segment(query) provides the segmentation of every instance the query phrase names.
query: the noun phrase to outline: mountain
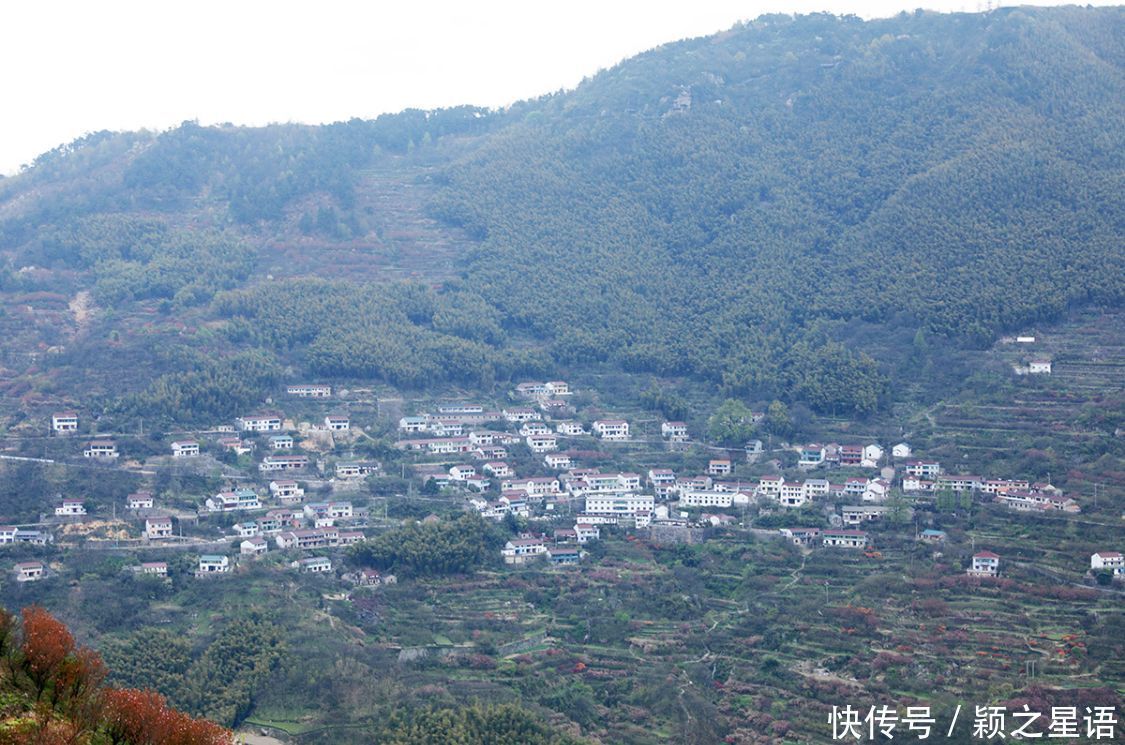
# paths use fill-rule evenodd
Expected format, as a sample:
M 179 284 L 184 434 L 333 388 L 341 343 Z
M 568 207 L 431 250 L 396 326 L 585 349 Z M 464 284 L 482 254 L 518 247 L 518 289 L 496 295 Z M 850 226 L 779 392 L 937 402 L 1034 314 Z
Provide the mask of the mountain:
M 95 134 L 40 157 L 30 169 L 0 183 L 0 236 L 9 394 L 76 389 L 67 369 L 104 366 L 108 337 L 114 358 L 136 362 L 111 380 L 83 379 L 88 393 L 122 416 L 191 416 L 254 400 L 287 370 L 323 377 L 373 378 L 416 388 L 446 382 L 478 386 L 518 375 L 602 362 L 631 371 L 691 377 L 748 400 L 786 399 L 823 411 L 866 415 L 885 407 L 925 365 L 956 346 L 985 347 L 1001 333 L 1055 318 L 1078 306 L 1119 307 L 1125 290 L 1125 162 L 1125 9 L 1005 8 L 985 14 L 909 14 L 873 21 L 827 15 L 762 17 L 714 36 L 672 43 L 625 61 L 568 91 L 494 112 L 468 107 L 321 126 L 203 127 L 190 123 L 165 133 Z M 24 353 L 59 348 L 50 370 L 22 365 Z M 76 297 L 90 300 L 93 322 L 67 317 Z

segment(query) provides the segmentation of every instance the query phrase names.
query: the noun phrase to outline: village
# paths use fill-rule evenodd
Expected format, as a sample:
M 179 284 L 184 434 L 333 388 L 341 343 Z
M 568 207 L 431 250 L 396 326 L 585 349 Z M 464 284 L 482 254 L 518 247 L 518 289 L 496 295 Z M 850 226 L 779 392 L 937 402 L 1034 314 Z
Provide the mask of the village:
M 358 442 L 369 438 L 326 384 L 287 385 L 284 396 L 316 413 L 316 419 L 295 421 L 277 406 L 238 414 L 231 422 L 169 441 L 167 453 L 145 461 L 178 464 L 221 458 L 227 485 L 189 504 L 165 504 L 151 489 L 129 493 L 121 505 L 93 505 L 78 495 L 60 495 L 53 512 L 34 524 L 0 526 L 0 544 L 68 545 L 76 541 L 135 553 L 134 573 L 167 577 L 169 562 L 140 559 L 167 552 L 197 551 L 192 573 L 200 579 L 232 574 L 240 566 L 277 554 L 282 568 L 299 573 L 337 576 L 354 584 L 373 585 L 396 578 L 348 565 L 346 550 L 389 525 L 372 495 L 391 469 L 410 477 L 406 499 L 425 499 L 448 510 L 469 511 L 507 526 L 512 536 L 499 552 L 503 563 L 515 567 L 572 565 L 588 560 L 591 545 L 614 536 L 637 534 L 662 544 L 706 541 L 716 531 L 739 531 L 789 542 L 803 551 L 855 551 L 872 558 L 881 554 L 872 526 L 908 535 L 940 552 L 949 539 L 939 523 L 943 513 L 914 508 L 932 504 L 956 512 L 991 505 L 1017 513 L 1080 513 L 1081 502 L 1047 482 L 1031 482 L 1014 474 L 976 475 L 947 471 L 939 461 L 922 457 L 905 441 L 885 446 L 872 442 L 765 445 L 757 438 L 734 450 L 701 442 L 683 421 L 663 421 L 639 434 L 627 419 L 581 410 L 567 381 L 521 382 L 495 407 L 468 401 L 443 401 L 393 419 L 395 467 L 356 454 Z M 120 439 L 96 434 L 82 439 L 82 417 L 73 410 L 50 415 L 49 436 L 74 440 L 74 457 L 108 469 L 121 467 Z M 1099 574 L 1125 580 L 1125 559 L 1111 545 L 1089 557 L 1073 557 L 1087 567 L 1089 582 Z M 646 456 L 644 465 L 632 461 L 631 445 L 661 453 L 696 453 L 697 471 L 679 472 Z M 57 561 L 23 560 L 10 569 L 17 583 L 41 581 L 65 568 L 65 554 Z M 973 578 L 1001 575 L 1002 557 L 984 547 L 965 560 L 964 572 Z M 607 469 L 604 464 L 633 465 L 635 470 Z M 756 425 L 766 414 L 753 411 L 749 424 Z

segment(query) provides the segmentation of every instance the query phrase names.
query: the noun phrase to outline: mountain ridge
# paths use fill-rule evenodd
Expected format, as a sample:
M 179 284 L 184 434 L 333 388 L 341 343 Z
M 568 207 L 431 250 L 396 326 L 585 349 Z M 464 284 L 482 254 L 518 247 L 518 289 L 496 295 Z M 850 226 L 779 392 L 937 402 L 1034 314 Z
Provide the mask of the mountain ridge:
M 404 340 L 437 330 L 443 350 L 461 348 L 484 363 L 453 365 L 448 380 L 476 384 L 524 372 L 606 361 L 634 372 L 692 376 L 742 398 L 802 401 L 818 410 L 871 414 L 901 392 L 914 350 L 876 362 L 848 337 L 847 326 L 858 320 L 883 326 L 889 334 L 922 335 L 955 345 L 986 346 L 999 335 L 1088 304 L 1116 307 L 1122 298 L 1125 88 L 1122 8 L 1007 8 L 985 14 L 906 14 L 874 21 L 828 15 L 765 16 L 718 34 L 660 46 L 593 76 L 574 89 L 492 111 L 469 107 L 398 114 L 315 127 L 207 128 L 191 123 L 160 135 L 99 133 L 40 157 L 32 169 L 0 185 L 0 250 L 11 289 L 41 289 L 20 268 L 41 267 L 69 293 L 112 281 L 117 290 L 93 294 L 107 308 L 154 301 L 192 323 L 259 329 L 257 345 L 308 374 L 396 379 L 401 344 L 370 339 L 370 356 L 350 359 L 333 338 L 343 326 L 362 336 L 369 323 L 346 301 L 335 319 L 304 319 L 330 357 L 270 347 L 266 316 L 238 300 L 211 304 L 216 291 L 241 294 L 263 283 L 327 275 L 345 297 L 351 281 L 389 284 L 381 337 Z M 132 225 L 149 220 L 171 227 L 171 238 L 140 256 L 111 246 L 82 251 L 98 215 Z M 215 258 L 248 250 L 248 263 L 220 262 L 201 285 L 165 255 L 205 228 Z M 427 202 L 391 214 L 375 197 L 382 189 Z M 540 356 L 502 365 L 515 337 L 534 341 Z M 422 306 L 405 306 L 399 280 L 433 286 Z M 377 172 L 392 175 L 373 192 L 367 183 Z M 241 330 L 228 346 L 245 347 Z

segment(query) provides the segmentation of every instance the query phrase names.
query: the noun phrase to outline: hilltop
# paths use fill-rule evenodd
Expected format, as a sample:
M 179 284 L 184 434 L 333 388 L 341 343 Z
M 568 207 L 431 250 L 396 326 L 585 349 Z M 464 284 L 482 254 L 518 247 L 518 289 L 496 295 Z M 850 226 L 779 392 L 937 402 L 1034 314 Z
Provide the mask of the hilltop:
M 1125 86 L 1122 8 L 1008 8 L 985 14 L 904 14 L 877 22 L 827 15 L 762 17 L 711 37 L 667 44 L 601 73 L 573 90 L 493 111 L 469 107 L 392 115 L 325 126 L 203 127 L 190 123 L 165 133 L 97 133 L 39 157 L 28 171 L 0 183 L 0 292 L 4 306 L 4 381 L 9 396 L 96 398 L 109 412 L 170 416 L 170 408 L 151 401 L 114 402 L 159 375 L 205 365 L 216 382 L 237 374 L 251 386 L 243 395 L 213 381 L 206 394 L 230 404 L 261 393 L 284 371 L 425 386 L 425 381 L 477 385 L 589 363 L 690 378 L 745 398 L 801 402 L 818 411 L 868 415 L 907 395 L 918 357 L 991 344 L 999 335 L 1086 306 L 1119 307 L 1125 270 L 1121 244 Z M 107 341 L 130 366 L 109 385 L 85 374 L 80 387 L 68 368 L 103 368 Z M 165 385 L 191 397 L 194 383 L 171 377 Z M 60 352 L 44 369 L 41 354 Z

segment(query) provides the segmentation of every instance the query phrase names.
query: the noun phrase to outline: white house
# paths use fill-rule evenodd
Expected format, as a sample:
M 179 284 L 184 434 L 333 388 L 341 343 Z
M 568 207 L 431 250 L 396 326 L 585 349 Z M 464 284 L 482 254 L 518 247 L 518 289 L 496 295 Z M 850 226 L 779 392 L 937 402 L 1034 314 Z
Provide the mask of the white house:
M 797 482 L 785 481 L 782 485 L 778 500 L 783 506 L 794 508 L 799 508 L 805 504 L 808 498 L 803 482 Z
M 240 554 L 254 556 L 266 553 L 268 550 L 268 543 L 266 539 L 260 536 L 253 536 L 242 541 L 240 545 Z
M 889 496 L 890 486 L 888 482 L 882 479 L 875 479 L 868 482 L 863 494 L 863 500 L 867 502 L 881 502 L 886 500 Z
M 875 468 L 885 455 L 884 451 L 882 447 L 876 444 L 868 444 L 862 448 L 861 466 L 867 468 Z
M 458 481 L 464 481 L 471 477 L 476 476 L 477 472 L 474 466 L 466 464 L 452 466 L 448 472 L 451 479 Z
M 523 491 L 530 495 L 543 496 L 559 493 L 559 479 L 551 477 L 532 477 L 528 478 L 510 479 L 501 482 L 501 491 Z
M 42 562 L 36 561 L 27 561 L 16 564 L 14 569 L 16 576 L 16 582 L 22 582 L 37 581 L 43 578 L 45 573 L 45 567 Z
M 304 497 L 305 493 L 304 489 L 295 480 L 272 480 L 269 485 L 269 490 L 272 496 L 282 502 L 290 502 L 299 501 Z
M 585 435 L 586 431 L 579 422 L 571 421 L 562 421 L 555 424 L 555 430 L 557 434 L 568 436 L 578 436 Z
M 205 505 L 208 511 L 215 512 L 244 511 L 260 509 L 261 505 L 258 495 L 252 489 L 241 488 L 231 491 L 225 491 L 207 499 Z
M 1000 558 L 997 554 L 987 551 L 983 551 L 973 555 L 971 565 L 967 571 L 970 576 L 997 576 Z
M 82 499 L 64 499 L 59 505 L 55 507 L 54 513 L 56 516 L 73 517 L 88 515 Z
M 131 493 L 127 497 L 127 509 L 132 510 L 150 509 L 154 508 L 154 498 L 151 492 L 141 492 Z
M 898 443 L 892 447 L 892 457 L 897 458 L 910 458 L 912 455 L 912 450 L 908 443 Z
M 936 461 L 913 460 L 907 462 L 904 469 L 906 473 L 923 479 L 934 479 L 941 475 L 942 471 L 940 463 Z
M 290 450 L 294 448 L 295 443 L 294 438 L 290 435 L 274 435 L 269 438 L 269 443 L 272 450 Z
M 275 412 L 259 412 L 240 417 L 236 419 L 236 426 L 240 431 L 257 432 L 261 432 L 278 431 L 282 429 L 283 421 L 282 414 Z
M 152 575 L 162 577 L 167 577 L 168 571 L 166 562 L 145 562 L 140 565 L 139 571 L 141 574 Z
M 546 546 L 544 540 L 540 538 L 520 538 L 507 541 L 501 553 L 506 564 L 522 564 L 546 553 Z
M 530 421 L 522 424 L 519 430 L 519 434 L 524 437 L 531 435 L 545 435 L 551 433 L 551 428 L 545 423 L 541 421 Z
M 1125 557 L 1119 552 L 1113 552 L 1105 551 L 1092 554 L 1090 561 L 1092 570 L 1111 570 L 1114 575 L 1121 575 L 1125 574 Z
M 858 525 L 864 522 L 882 519 L 888 511 L 888 507 L 881 505 L 848 505 L 842 507 L 842 520 L 845 525 L 853 526 Z
M 785 480 L 781 475 L 771 476 L 767 475 L 759 478 L 759 483 L 756 489 L 757 493 L 762 496 L 779 499 Z
M 77 413 L 70 411 L 52 413 L 51 422 L 51 428 L 54 433 L 59 434 L 65 434 L 72 433 L 77 431 L 79 422 Z
M 730 458 L 717 458 L 709 460 L 708 475 L 717 476 L 730 475 L 732 468 L 732 464 Z
M 291 562 L 290 566 L 296 569 L 301 573 L 330 573 L 333 567 L 330 559 L 326 557 L 307 557 Z
M 271 472 L 294 470 L 302 470 L 308 467 L 309 461 L 308 456 L 298 455 L 266 455 L 259 465 L 259 471 L 264 473 Z
M 326 398 L 331 396 L 331 386 L 320 384 L 296 384 L 287 387 L 287 393 L 293 396 L 305 398 Z
M 661 424 L 661 434 L 663 438 L 675 441 L 683 441 L 688 439 L 688 432 L 687 423 L 680 421 L 668 421 Z
M 257 536 L 260 532 L 260 528 L 257 522 L 244 522 L 235 524 L 231 527 L 237 537 L 247 538 Z
M 632 516 L 641 511 L 652 511 L 655 505 L 654 496 L 634 493 L 617 493 L 615 494 L 590 494 L 585 499 L 585 513 L 618 516 Z
M 193 440 L 186 440 L 182 441 L 175 441 L 171 443 L 171 448 L 173 457 L 191 457 L 200 455 L 200 448 L 199 443 Z
M 678 504 L 682 507 L 729 507 L 734 503 L 735 493 L 724 491 L 700 490 L 692 490 L 681 493 Z M 587 503 L 587 511 L 591 511 L 589 507 L 589 497 Z
M 836 530 L 831 529 L 822 531 L 821 536 L 822 545 L 826 547 L 859 548 L 864 548 L 867 544 L 867 535 L 864 531 L 844 529 L 846 530 Z
M 596 540 L 600 539 L 600 530 L 597 525 L 584 523 L 575 523 L 574 529 L 575 537 L 578 543 L 586 543 L 592 540 Z
M 380 468 L 379 464 L 368 462 L 341 462 L 336 464 L 335 471 L 337 478 L 346 479 L 363 478 L 379 472 Z
M 598 420 L 592 423 L 593 429 L 596 435 L 604 440 L 625 440 L 629 438 L 629 425 L 627 421 L 618 419 L 609 419 L 607 420 Z
M 512 476 L 514 472 L 507 463 L 499 461 L 494 461 L 483 464 L 482 471 L 487 474 L 497 478 L 502 478 Z
M 502 409 L 501 413 L 504 419 L 510 422 L 517 423 L 521 423 L 534 420 L 538 420 L 542 418 L 540 413 L 533 409 L 525 407 L 511 407 Z
M 83 456 L 87 458 L 117 458 L 119 454 L 116 447 L 115 443 L 111 440 L 100 439 L 89 442 L 86 448 L 83 452 Z
M 325 417 L 324 422 L 325 427 L 331 431 L 346 431 L 350 429 L 350 420 L 348 416 L 340 414 L 331 414 Z
M 558 446 L 555 434 L 533 434 L 526 437 L 526 444 L 532 452 L 541 453 L 556 450 Z
M 544 463 L 547 468 L 557 470 L 570 469 L 573 464 L 572 457 L 566 454 L 554 453 L 547 453 L 544 458 Z
M 173 534 L 173 521 L 171 517 L 167 516 L 146 517 L 145 526 L 145 536 L 150 539 L 171 537 Z
M 209 554 L 200 556 L 198 565 L 197 576 L 204 576 L 208 575 L 229 573 L 231 569 L 229 557 L 222 555 L 212 555 Z
M 1052 365 L 1051 360 L 1043 358 L 1038 359 L 1034 359 L 1029 362 L 1028 369 L 1028 374 L 1051 374 L 1052 370 Z

